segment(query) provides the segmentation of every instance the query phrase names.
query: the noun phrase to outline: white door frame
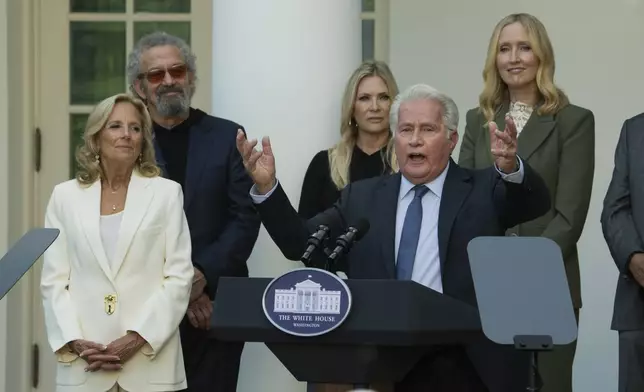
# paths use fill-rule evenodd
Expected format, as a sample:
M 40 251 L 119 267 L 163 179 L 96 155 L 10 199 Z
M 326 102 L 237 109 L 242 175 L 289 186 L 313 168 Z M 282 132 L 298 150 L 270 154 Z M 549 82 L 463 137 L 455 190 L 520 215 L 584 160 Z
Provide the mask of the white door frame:
M 374 0 L 374 11 L 363 11 L 361 14 L 361 20 L 374 20 L 374 59 L 380 61 L 389 62 L 389 30 L 390 0 Z
M 9 233 L 8 244 L 12 245 L 27 231 L 32 227 L 34 184 L 33 140 L 35 119 L 34 114 L 34 89 L 35 39 L 39 27 L 34 22 L 35 0 L 9 0 L 3 3 L 7 8 L 8 68 L 8 88 L 9 94 L 8 111 L 9 133 L 9 157 L 11 164 L 9 175 Z M 7 331 L 6 378 L 4 382 L 7 392 L 26 392 L 31 390 L 31 352 L 32 338 L 29 327 L 32 320 L 32 272 L 28 272 L 6 297 L 7 309 Z

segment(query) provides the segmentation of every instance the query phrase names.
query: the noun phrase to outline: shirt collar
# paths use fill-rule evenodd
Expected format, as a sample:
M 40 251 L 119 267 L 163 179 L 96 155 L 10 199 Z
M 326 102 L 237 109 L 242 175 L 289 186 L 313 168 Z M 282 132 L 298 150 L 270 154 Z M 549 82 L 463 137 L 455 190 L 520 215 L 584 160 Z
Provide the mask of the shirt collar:
M 440 200 L 444 184 L 445 180 L 450 164 L 448 160 L 448 164 L 438 177 L 437 177 L 432 181 L 423 185 L 427 186 Z M 415 185 L 410 182 L 404 175 L 401 175 L 401 183 L 399 195 L 399 200 L 403 199 L 412 189 Z

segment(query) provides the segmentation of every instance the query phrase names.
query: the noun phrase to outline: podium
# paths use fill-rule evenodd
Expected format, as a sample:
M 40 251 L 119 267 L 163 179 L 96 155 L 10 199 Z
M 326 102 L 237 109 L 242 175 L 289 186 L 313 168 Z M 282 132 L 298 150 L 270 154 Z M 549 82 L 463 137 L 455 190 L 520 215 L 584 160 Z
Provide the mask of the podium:
M 351 291 L 353 304 L 351 312 L 343 324 L 329 333 L 314 337 L 299 337 L 290 335 L 275 328 L 265 316 L 262 305 L 264 291 L 272 278 L 249 278 L 221 277 L 219 283 L 213 310 L 211 334 L 218 339 L 228 341 L 263 342 L 298 381 L 313 383 L 359 384 L 390 383 L 400 381 L 433 345 L 466 344 L 483 338 L 479 314 L 475 307 L 427 288 L 413 281 L 350 279 L 345 281 Z

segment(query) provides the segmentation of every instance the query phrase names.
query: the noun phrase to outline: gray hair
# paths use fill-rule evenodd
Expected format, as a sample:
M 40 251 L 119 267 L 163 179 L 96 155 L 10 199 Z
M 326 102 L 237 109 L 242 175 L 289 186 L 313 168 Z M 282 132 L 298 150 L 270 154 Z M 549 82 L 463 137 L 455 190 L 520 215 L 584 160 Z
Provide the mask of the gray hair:
M 196 57 L 192 52 L 190 46 L 182 39 L 164 32 L 154 32 L 142 37 L 135 45 L 128 57 L 128 61 L 126 70 L 127 74 L 128 85 L 132 93 L 136 96 L 138 95 L 134 87 L 134 83 L 141 73 L 141 57 L 144 52 L 152 48 L 160 46 L 173 46 L 178 48 L 189 72 L 193 74 L 193 82 L 196 82 Z
M 399 94 L 395 99 L 390 109 L 390 129 L 395 134 L 398 123 L 399 111 L 400 107 L 404 102 L 421 99 L 428 100 L 434 100 L 441 104 L 443 115 L 443 125 L 447 128 L 449 136 L 458 130 L 459 114 L 457 106 L 453 99 L 430 86 L 425 84 L 417 84 L 408 88 Z

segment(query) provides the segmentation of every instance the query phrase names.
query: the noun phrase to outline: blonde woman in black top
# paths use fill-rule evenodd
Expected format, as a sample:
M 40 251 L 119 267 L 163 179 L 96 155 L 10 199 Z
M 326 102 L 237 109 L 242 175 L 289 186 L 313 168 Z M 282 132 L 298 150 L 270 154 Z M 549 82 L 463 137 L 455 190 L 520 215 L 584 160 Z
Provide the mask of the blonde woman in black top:
M 308 167 L 303 184 L 298 211 L 306 220 L 332 206 L 339 196 L 340 192 L 348 183 L 381 175 L 390 171 L 390 159 L 386 153 L 391 134 L 389 127 L 389 110 L 393 99 L 398 93 L 397 84 L 387 64 L 379 61 L 365 61 L 353 72 L 346 86 L 342 102 L 340 131 L 341 139 L 337 144 L 316 154 Z

